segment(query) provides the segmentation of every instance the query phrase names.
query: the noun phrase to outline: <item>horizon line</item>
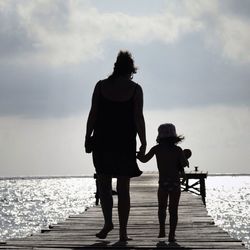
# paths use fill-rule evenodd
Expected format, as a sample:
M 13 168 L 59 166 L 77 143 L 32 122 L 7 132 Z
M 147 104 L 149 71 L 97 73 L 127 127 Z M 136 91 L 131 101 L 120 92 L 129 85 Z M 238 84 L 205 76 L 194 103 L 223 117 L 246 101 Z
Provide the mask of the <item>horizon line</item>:
M 94 174 L 90 175 L 40 175 L 22 176 L 0 176 L 0 180 L 6 180 L 23 179 L 25 180 L 30 179 L 55 179 L 78 178 L 94 178 Z M 250 173 L 208 173 L 208 176 L 250 176 Z M 157 171 L 143 171 L 143 174 L 153 174 L 157 173 Z

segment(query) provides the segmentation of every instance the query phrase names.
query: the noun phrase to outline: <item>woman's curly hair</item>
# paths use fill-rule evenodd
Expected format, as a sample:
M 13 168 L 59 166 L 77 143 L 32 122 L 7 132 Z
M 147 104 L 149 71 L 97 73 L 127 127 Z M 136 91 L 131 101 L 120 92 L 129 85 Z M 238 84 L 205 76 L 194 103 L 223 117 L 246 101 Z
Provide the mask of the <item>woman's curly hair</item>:
M 118 54 L 114 67 L 113 72 L 110 77 L 115 77 L 123 75 L 127 75 L 127 74 L 131 75 L 131 77 L 132 79 L 132 75 L 136 73 L 137 71 L 137 67 L 134 66 L 134 61 L 130 52 L 126 51 L 120 51 Z

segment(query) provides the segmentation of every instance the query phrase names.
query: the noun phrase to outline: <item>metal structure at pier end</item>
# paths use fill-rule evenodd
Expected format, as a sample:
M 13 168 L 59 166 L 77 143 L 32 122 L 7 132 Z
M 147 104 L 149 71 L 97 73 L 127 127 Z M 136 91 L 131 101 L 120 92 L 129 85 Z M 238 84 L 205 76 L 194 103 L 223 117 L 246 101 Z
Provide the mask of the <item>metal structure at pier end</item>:
M 191 171 L 185 173 L 185 177 L 183 178 L 182 179 L 181 183 L 182 187 L 182 191 L 188 191 L 197 195 L 200 195 L 202 199 L 204 205 L 206 205 L 206 190 L 205 179 L 207 178 L 208 172 L 204 173 L 201 171 Z M 194 180 L 194 182 L 190 184 L 190 180 L 191 181 Z

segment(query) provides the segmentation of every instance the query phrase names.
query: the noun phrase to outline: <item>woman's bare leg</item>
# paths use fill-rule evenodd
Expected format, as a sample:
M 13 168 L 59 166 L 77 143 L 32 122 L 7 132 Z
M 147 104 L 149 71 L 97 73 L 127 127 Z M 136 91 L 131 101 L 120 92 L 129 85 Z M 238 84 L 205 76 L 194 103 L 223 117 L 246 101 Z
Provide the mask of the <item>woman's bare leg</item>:
M 159 233 L 158 238 L 165 237 L 165 235 L 166 237 L 165 230 L 166 212 L 168 199 L 168 192 L 166 192 L 163 188 L 159 187 L 158 190 L 158 217 L 160 229 L 159 227 Z
M 119 224 L 120 228 L 119 231 L 120 237 L 120 241 L 124 241 L 128 240 L 127 231 L 127 225 L 129 216 L 130 208 L 130 178 L 128 177 L 118 177 L 117 180 L 117 184 L 118 202 L 118 206 Z
M 100 232 L 96 234 L 96 237 L 103 239 L 106 238 L 108 233 L 113 229 L 112 214 L 113 205 L 112 188 L 112 180 L 111 176 L 105 175 L 98 175 L 97 179 L 98 183 L 98 189 L 101 205 L 104 218 L 104 224 L 103 228 Z
M 170 192 L 169 197 L 169 208 L 170 220 L 170 224 L 169 241 L 171 242 L 175 241 L 175 232 L 178 220 L 178 208 L 181 191 L 179 190 L 174 191 Z

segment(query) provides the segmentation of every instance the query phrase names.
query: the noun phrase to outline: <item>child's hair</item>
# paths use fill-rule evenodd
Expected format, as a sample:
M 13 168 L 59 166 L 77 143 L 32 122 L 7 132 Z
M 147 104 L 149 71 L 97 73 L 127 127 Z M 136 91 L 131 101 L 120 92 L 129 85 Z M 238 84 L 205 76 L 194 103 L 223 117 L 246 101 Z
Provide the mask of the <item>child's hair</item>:
M 158 129 L 158 135 L 156 140 L 159 144 L 163 143 L 176 144 L 184 140 L 184 137 L 176 134 L 176 130 L 175 126 L 171 123 L 164 123 L 166 124 L 161 124 Z
M 177 144 L 183 141 L 184 140 L 184 136 L 178 136 L 174 137 L 160 138 L 159 139 L 158 137 L 156 141 L 160 144 L 166 143 L 171 144 Z

